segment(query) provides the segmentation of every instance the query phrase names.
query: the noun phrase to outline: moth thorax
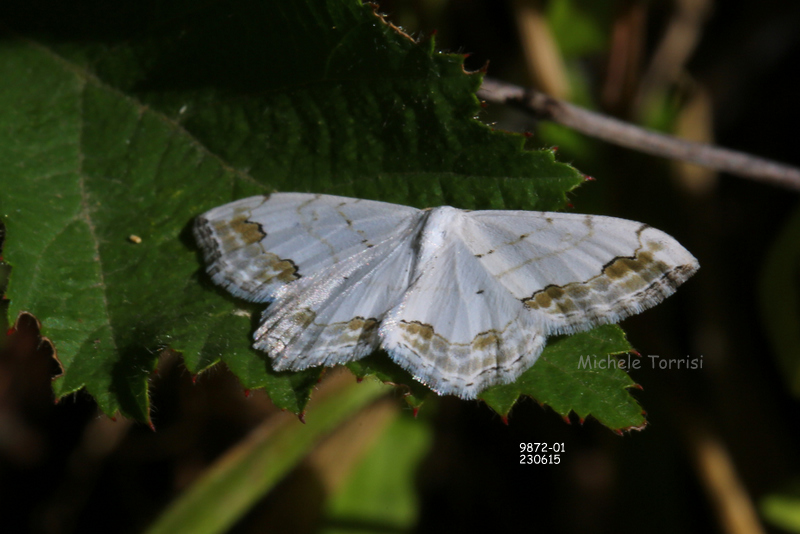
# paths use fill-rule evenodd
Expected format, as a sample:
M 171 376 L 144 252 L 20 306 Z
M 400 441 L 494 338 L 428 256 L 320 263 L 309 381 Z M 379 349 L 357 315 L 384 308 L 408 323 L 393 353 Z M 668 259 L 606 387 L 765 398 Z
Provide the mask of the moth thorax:
M 432 209 L 428 212 L 426 220 L 420 236 L 420 247 L 417 268 L 421 268 L 436 257 L 448 241 L 453 236 L 447 236 L 449 232 L 457 231 L 460 222 L 459 219 L 463 213 L 461 210 L 447 206 L 443 206 Z

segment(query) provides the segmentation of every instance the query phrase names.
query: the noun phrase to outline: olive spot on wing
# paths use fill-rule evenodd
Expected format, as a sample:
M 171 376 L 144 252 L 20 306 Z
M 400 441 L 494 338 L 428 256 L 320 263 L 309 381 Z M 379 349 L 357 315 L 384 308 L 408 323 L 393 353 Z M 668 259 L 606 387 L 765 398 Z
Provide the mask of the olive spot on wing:
M 494 330 L 478 334 L 473 340 L 471 345 L 474 350 L 481 351 L 491 347 L 499 346 L 501 342 L 500 338 Z
M 421 337 L 426 340 L 432 339 L 434 335 L 433 326 L 416 321 L 409 322 L 401 321 L 400 326 L 409 334 Z
M 548 308 L 556 301 L 560 299 L 564 296 L 565 292 L 564 288 L 554 285 L 550 285 L 537 292 L 529 298 L 523 301 L 526 307 L 533 309 L 543 309 Z
M 376 319 L 372 318 L 365 319 L 365 318 L 358 316 L 350 320 L 347 325 L 350 330 L 370 330 L 374 328 L 378 323 Z
M 435 334 L 432 326 L 416 321 L 409 322 L 402 320 L 396 325 L 400 330 L 406 346 L 419 354 L 424 353 L 446 353 L 449 347 L 450 343 L 441 337 Z M 442 372 L 448 372 L 450 368 L 456 362 L 446 361 L 439 361 L 437 364 Z
M 301 277 L 295 263 L 290 259 L 284 259 L 275 254 L 265 250 L 260 243 L 267 235 L 261 224 L 249 220 L 250 211 L 246 209 L 238 209 L 231 219 L 213 221 L 212 223 L 219 246 L 218 257 L 222 258 L 231 253 L 231 259 L 217 267 L 217 273 L 225 270 L 238 269 L 242 265 L 246 265 L 246 273 L 236 276 L 249 282 L 266 283 L 273 279 L 286 283 L 291 282 Z M 210 274 L 215 274 L 211 269 Z
M 279 280 L 287 283 L 295 280 L 301 277 L 301 275 L 297 273 L 297 267 L 291 259 L 281 259 L 277 256 L 273 254 L 270 254 L 271 258 L 275 259 L 270 263 L 270 267 L 279 273 L 274 277 Z
M 590 298 L 592 290 L 587 284 L 575 284 L 574 286 L 569 288 L 570 293 L 571 297 L 579 299 Z
M 545 291 L 552 299 L 558 299 L 563 297 L 565 293 L 564 289 L 559 286 L 551 285 L 546 288 Z
M 213 223 L 217 232 L 221 239 L 226 240 L 230 237 L 237 238 L 245 245 L 253 244 L 260 241 L 267 235 L 260 224 L 252 222 L 247 220 L 247 215 L 241 214 L 228 221 L 216 221 Z
M 484 293 L 484 290 L 480 289 L 482 290 L 477 291 L 476 294 L 480 294 Z
M 554 300 L 559 312 L 568 315 L 572 313 L 577 312 L 579 309 L 571 298 L 568 297 Z
M 549 308 L 552 303 L 552 299 L 544 292 L 540 291 L 528 298 L 523 301 L 526 307 L 532 309 L 544 309 Z
M 304 308 L 293 314 L 291 321 L 300 326 L 304 328 L 308 327 L 313 323 L 316 318 L 316 313 L 310 309 Z
M 651 252 L 644 251 L 639 253 L 634 257 L 620 257 L 616 258 L 604 266 L 603 273 L 610 278 L 614 279 L 618 279 L 626 276 L 630 273 L 638 273 L 643 271 L 655 263 Z

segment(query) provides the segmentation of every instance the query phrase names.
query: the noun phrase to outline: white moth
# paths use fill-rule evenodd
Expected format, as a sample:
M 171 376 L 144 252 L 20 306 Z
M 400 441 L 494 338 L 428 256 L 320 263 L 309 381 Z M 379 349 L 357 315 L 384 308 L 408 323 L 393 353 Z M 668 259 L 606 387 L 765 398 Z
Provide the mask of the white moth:
M 301 193 L 284 193 L 242 199 L 216 208 L 198 217 L 193 230 L 204 254 L 212 280 L 241 299 L 270 303 L 255 334 L 254 348 L 268 352 L 275 370 L 300 370 L 316 366 L 330 366 L 360 359 L 380 348 L 418 380 L 440 394 L 454 394 L 470 400 L 492 385 L 510 383 L 535 363 L 550 335 L 585 331 L 602 324 L 614 323 L 659 303 L 700 268 L 696 259 L 671 236 L 641 223 L 610 217 L 552 212 L 508 211 L 464 211 L 447 206 L 424 210 L 375 201 Z

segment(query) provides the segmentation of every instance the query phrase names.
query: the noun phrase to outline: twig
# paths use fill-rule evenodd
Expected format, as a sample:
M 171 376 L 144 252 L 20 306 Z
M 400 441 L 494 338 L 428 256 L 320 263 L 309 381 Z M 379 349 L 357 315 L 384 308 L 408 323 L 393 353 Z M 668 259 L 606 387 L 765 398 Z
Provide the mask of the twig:
M 625 122 L 560 101 L 540 92 L 491 79 L 485 78 L 477 96 L 489 102 L 517 105 L 540 119 L 553 121 L 582 133 L 611 143 L 659 156 L 688 162 L 791 189 L 800 190 L 800 169 L 735 151 L 701 143 L 687 141 L 641 128 Z

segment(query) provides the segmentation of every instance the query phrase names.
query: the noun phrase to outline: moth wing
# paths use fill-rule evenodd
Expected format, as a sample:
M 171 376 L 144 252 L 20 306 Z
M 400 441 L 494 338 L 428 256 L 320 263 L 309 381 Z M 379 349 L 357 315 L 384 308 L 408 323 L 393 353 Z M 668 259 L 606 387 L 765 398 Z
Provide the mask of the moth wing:
M 436 256 L 412 284 L 400 303 L 388 313 L 380 329 L 383 345 L 394 361 L 439 394 L 454 394 L 464 398 L 474 398 L 484 389 L 492 385 L 512 382 L 535 362 L 543 349 L 546 339 L 521 301 L 517 299 L 484 268 L 462 239 L 450 232 L 451 236 Z
M 545 336 L 588 330 L 601 324 L 614 323 L 653 306 L 671 294 L 699 268 L 697 260 L 671 236 L 645 224 L 623 219 L 602 216 L 548 212 L 504 211 L 479 211 L 466 213 L 463 235 L 468 247 L 486 270 L 529 310 L 537 316 Z
M 373 247 L 397 234 L 398 230 L 420 215 L 420 210 L 395 204 L 334 196 L 297 193 L 279 193 L 268 196 L 249 197 L 212 209 L 195 220 L 194 234 L 201 247 L 212 280 L 238 297 L 257 302 L 271 302 L 278 291 L 287 284 L 321 271 L 330 266 Z

